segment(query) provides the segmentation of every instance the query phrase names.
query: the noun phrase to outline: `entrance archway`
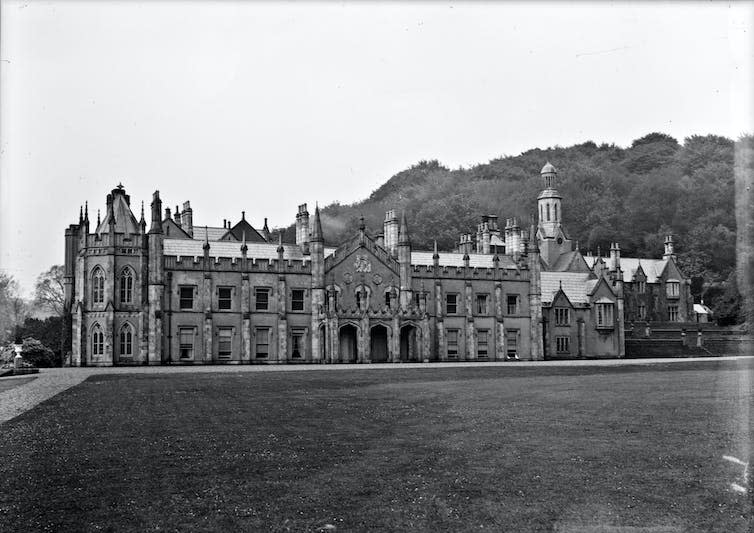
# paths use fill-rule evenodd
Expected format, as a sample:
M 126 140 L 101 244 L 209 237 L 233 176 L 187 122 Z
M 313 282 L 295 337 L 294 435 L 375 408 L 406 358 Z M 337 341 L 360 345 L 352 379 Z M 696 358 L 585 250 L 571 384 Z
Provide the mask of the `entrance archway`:
M 371 362 L 379 363 L 388 361 L 388 335 L 387 328 L 382 325 L 376 325 L 371 329 L 370 352 L 370 358 Z
M 421 360 L 418 350 L 417 333 L 417 328 L 412 325 L 406 325 L 400 329 L 400 359 L 402 362 L 417 361 Z
M 355 326 L 348 324 L 340 328 L 339 335 L 339 359 L 341 362 L 354 363 L 358 361 L 358 330 Z

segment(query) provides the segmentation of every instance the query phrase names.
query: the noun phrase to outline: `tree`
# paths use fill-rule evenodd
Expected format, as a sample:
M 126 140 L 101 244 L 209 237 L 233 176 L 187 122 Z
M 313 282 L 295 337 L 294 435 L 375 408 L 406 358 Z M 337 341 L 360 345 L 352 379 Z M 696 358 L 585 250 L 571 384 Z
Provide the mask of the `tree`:
M 23 322 L 28 314 L 28 305 L 19 292 L 18 283 L 12 275 L 0 271 L 0 342 L 4 343 L 15 340 L 16 327 Z
M 64 281 L 64 269 L 63 265 L 53 265 L 48 271 L 44 272 L 38 276 L 35 287 L 35 303 L 44 307 L 50 310 L 57 316 L 63 316 L 65 312 L 64 306 L 65 302 Z

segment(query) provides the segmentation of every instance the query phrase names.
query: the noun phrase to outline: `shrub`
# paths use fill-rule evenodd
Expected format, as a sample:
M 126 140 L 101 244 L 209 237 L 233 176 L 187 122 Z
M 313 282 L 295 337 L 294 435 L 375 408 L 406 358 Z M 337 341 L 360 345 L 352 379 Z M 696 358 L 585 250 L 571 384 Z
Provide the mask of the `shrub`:
M 53 350 L 43 344 L 39 341 L 31 337 L 27 337 L 23 341 L 21 354 L 25 361 L 26 361 L 37 367 L 42 367 L 61 366 Z

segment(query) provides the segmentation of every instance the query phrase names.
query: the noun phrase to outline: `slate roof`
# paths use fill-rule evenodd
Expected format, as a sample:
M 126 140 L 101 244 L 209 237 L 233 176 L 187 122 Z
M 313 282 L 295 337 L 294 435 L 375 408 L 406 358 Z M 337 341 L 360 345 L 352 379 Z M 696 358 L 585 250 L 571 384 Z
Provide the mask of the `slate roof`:
M 712 314 L 712 310 L 708 307 L 706 305 L 700 304 L 693 304 L 693 309 L 694 313 L 703 314 Z
M 588 294 L 593 288 L 597 280 L 591 279 L 592 273 L 554 272 L 543 272 L 541 274 L 541 291 L 543 303 L 551 303 L 555 295 L 562 286 L 562 289 L 572 304 L 583 304 L 588 303 Z
M 204 240 L 164 239 L 164 255 L 188 257 L 202 257 Z M 209 241 L 210 247 L 209 254 L 213 257 L 228 257 L 242 258 L 241 243 L 236 241 Z M 257 243 L 249 242 L 246 256 L 250 259 L 277 259 L 277 244 L 267 243 Z M 285 260 L 309 260 L 309 256 L 304 256 L 299 246 L 294 244 L 283 244 L 284 252 L 283 256 Z M 325 247 L 325 256 L 331 255 L 335 249 Z
M 463 267 L 464 263 L 463 258 L 464 254 L 452 252 L 439 252 L 439 262 L 440 266 L 459 267 Z M 494 268 L 493 254 L 480 254 L 474 253 L 469 255 L 469 266 L 480 268 Z M 432 251 L 412 251 L 411 256 L 411 261 L 412 265 L 417 265 L 432 266 L 434 263 Z M 517 268 L 515 263 L 508 255 L 498 255 L 500 268 Z
M 215 227 L 207 226 L 207 236 L 209 241 L 219 241 L 229 230 L 226 228 L 219 227 Z M 194 226 L 193 231 L 194 235 L 194 239 L 204 241 L 205 237 L 205 226 Z
M 125 192 L 122 188 L 113 189 L 113 213 L 115 217 L 115 227 L 114 231 L 117 233 L 134 234 L 140 233 L 140 227 L 127 202 Z M 109 210 L 107 210 L 104 218 L 94 233 L 101 234 L 109 231 L 109 224 L 111 217 Z
M 580 264 L 579 258 L 581 255 L 579 251 L 569 251 L 561 254 L 549 270 L 562 272 L 572 270 L 579 267 L 584 271 L 584 266 Z
M 620 257 L 620 264 L 623 273 L 623 282 L 633 282 L 633 277 L 640 264 L 646 276 L 649 283 L 657 283 L 669 260 L 661 259 L 650 259 L 640 258 Z M 589 267 L 593 268 L 597 258 L 596 256 L 583 256 Z M 609 264 L 609 257 L 602 260 Z

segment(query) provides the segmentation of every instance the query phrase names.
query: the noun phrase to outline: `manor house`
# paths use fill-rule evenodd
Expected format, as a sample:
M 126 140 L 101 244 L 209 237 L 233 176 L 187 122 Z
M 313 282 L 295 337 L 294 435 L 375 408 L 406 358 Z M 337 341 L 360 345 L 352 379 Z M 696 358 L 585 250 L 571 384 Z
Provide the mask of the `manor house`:
M 265 224 L 257 231 L 243 215 L 236 225 L 224 220 L 222 227 L 194 227 L 191 204 L 163 212 L 159 190 L 153 195 L 149 230 L 142 205 L 140 221 L 132 213 L 130 197 L 120 185 L 107 195 L 105 215 L 90 232 L 88 205 L 65 233 L 65 293 L 72 334 L 71 365 L 303 363 L 528 360 L 587 357 L 621 357 L 625 355 L 624 323 L 636 320 L 688 321 L 694 312 L 688 283 L 677 265 L 670 235 L 661 259 L 622 257 L 618 242 L 612 244 L 607 257 L 581 253 L 562 226 L 563 202 L 556 188 L 557 170 L 548 162 L 541 171 L 544 188 L 538 197 L 537 222 L 522 228 L 516 219 L 507 219 L 501 231 L 496 215 L 483 216 L 475 234 L 462 234 L 455 251 L 414 250 L 405 216 L 388 210 L 381 235 L 369 235 L 362 220 L 350 238 L 335 248 L 326 246 L 318 208 L 311 216 L 305 203 L 298 207 L 295 242 L 283 242 L 281 231 L 274 237 Z

